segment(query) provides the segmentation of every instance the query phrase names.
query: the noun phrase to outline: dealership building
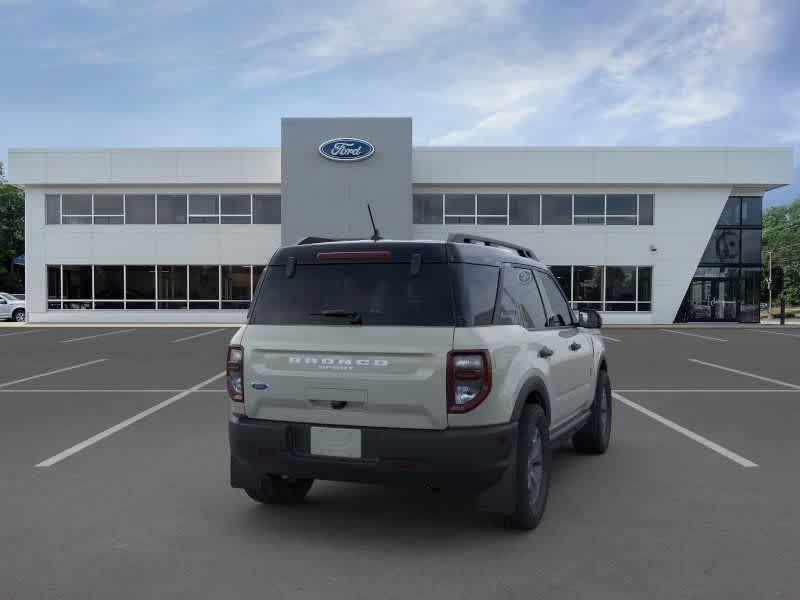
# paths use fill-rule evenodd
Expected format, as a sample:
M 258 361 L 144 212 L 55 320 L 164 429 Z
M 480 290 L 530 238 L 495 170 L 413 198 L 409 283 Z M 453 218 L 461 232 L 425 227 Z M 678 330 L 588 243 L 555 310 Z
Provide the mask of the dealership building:
M 607 323 L 663 324 L 678 321 L 758 321 L 762 196 L 767 191 L 792 182 L 793 153 L 790 148 L 454 147 L 413 147 L 411 118 L 283 118 L 280 148 L 15 149 L 9 151 L 9 178 L 25 188 L 26 291 L 28 318 L 32 322 L 242 322 L 262 267 L 278 247 L 309 235 L 356 238 L 372 235 L 366 204 L 370 204 L 383 237 L 399 239 L 445 239 L 454 232 L 497 238 L 529 247 L 552 268 L 573 306 L 599 309 Z

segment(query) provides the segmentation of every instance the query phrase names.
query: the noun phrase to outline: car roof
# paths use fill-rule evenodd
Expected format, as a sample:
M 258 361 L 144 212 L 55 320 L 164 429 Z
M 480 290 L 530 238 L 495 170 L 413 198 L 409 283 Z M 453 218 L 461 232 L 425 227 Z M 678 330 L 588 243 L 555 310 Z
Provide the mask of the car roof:
M 490 246 L 479 243 L 470 243 L 436 240 L 402 240 L 382 239 L 377 241 L 369 240 L 343 240 L 316 242 L 284 246 L 278 249 L 269 261 L 270 266 L 286 265 L 291 258 L 298 264 L 318 264 L 317 254 L 327 252 L 347 252 L 388 251 L 390 255 L 388 263 L 407 263 L 411 261 L 414 254 L 419 254 L 423 263 L 468 263 L 498 266 L 508 263 L 547 269 L 546 265 L 537 260 L 523 256 L 512 249 L 499 246 Z

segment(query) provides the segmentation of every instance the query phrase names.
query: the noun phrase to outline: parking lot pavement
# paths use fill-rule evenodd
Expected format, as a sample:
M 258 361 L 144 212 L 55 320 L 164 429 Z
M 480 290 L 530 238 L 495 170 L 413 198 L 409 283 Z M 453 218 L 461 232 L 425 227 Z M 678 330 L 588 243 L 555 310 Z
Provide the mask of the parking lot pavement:
M 129 332 L 66 343 L 61 341 L 115 330 L 110 328 L 55 329 L 7 339 L 0 347 L 0 465 L 0 586 L 9 598 L 215 598 L 226 597 L 309 598 L 539 597 L 556 598 L 793 598 L 800 583 L 800 559 L 795 547 L 800 528 L 796 504 L 800 486 L 796 473 L 796 425 L 800 419 L 800 372 L 795 372 L 800 338 L 756 333 L 740 328 L 683 330 L 726 342 L 650 329 L 609 329 L 608 353 L 613 385 L 621 397 L 647 411 L 616 401 L 612 446 L 603 457 L 579 456 L 566 446 L 556 451 L 548 510 L 538 530 L 524 534 L 496 527 L 491 517 L 473 513 L 469 498 L 418 490 L 317 482 L 303 507 L 261 507 L 227 484 L 226 402 L 221 378 L 226 342 L 235 329 L 134 328 Z M 108 430 L 113 432 L 46 467 L 35 466 Z M 749 469 L 687 434 L 707 440 L 758 465 Z M 47 375 L 43 373 L 102 359 L 106 360 Z

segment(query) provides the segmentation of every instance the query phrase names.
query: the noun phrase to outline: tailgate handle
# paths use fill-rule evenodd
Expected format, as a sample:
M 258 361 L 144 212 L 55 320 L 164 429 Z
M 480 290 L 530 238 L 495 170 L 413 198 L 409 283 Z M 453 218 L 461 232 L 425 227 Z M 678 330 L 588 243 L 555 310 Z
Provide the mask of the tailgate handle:
M 338 410 L 345 408 L 348 403 L 349 402 L 343 401 L 331 401 L 330 404 L 331 408 Z

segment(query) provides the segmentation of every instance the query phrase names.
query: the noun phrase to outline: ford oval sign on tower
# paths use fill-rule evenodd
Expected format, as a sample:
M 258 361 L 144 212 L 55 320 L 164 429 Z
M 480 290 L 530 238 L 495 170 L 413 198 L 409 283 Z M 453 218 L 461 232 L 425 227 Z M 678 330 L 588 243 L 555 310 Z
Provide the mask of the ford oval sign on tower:
M 319 151 L 322 156 L 330 160 L 339 161 L 360 161 L 368 158 L 376 151 L 372 144 L 365 140 L 354 138 L 335 138 L 322 143 L 319 147 Z

